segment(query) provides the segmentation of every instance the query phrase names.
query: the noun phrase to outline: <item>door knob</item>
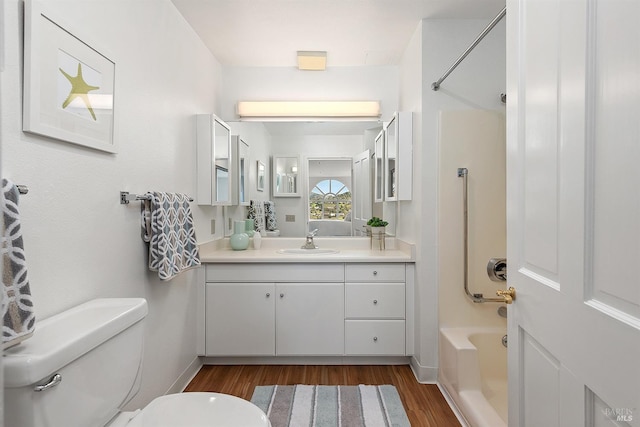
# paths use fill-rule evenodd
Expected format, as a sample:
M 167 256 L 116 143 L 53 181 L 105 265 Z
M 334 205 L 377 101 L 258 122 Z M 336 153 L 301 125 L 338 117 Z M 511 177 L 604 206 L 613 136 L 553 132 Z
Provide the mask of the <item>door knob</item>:
M 497 296 L 500 296 L 504 298 L 504 302 L 507 304 L 511 304 L 515 299 L 516 295 L 516 290 L 512 287 L 510 287 L 506 290 L 498 290 L 496 293 Z

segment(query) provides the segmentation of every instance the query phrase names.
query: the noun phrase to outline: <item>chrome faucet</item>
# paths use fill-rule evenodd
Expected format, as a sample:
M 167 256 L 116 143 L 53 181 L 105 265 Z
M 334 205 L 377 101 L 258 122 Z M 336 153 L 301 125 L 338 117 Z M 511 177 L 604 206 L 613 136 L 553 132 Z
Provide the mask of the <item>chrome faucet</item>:
M 302 248 L 300 249 L 317 249 L 317 247 L 314 243 L 313 239 L 316 234 L 318 231 L 318 229 L 314 229 L 314 230 L 309 232 L 306 237 L 306 241 L 304 245 L 300 247 Z

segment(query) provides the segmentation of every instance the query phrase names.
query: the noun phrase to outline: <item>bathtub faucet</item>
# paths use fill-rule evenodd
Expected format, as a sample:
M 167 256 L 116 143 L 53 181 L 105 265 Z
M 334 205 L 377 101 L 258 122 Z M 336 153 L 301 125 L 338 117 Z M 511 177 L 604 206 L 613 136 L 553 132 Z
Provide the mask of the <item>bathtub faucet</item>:
M 309 232 L 306 237 L 306 241 L 304 245 L 300 248 L 305 249 L 317 249 L 317 247 L 314 243 L 313 239 L 316 234 L 318 231 L 318 229 L 314 229 L 314 230 Z

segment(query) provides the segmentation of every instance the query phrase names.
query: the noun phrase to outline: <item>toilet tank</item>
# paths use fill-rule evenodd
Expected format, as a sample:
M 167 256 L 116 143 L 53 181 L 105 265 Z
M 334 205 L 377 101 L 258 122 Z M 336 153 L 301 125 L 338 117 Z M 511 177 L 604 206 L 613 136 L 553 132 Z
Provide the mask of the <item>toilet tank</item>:
M 143 345 L 143 320 L 148 311 L 146 300 L 141 298 L 112 298 L 93 300 L 36 323 L 35 332 L 31 338 L 12 348 L 5 350 L 4 365 L 4 427 L 102 427 L 138 392 L 141 372 Z M 34 391 L 36 387 L 47 384 L 58 373 L 62 380 L 56 385 L 41 391 Z

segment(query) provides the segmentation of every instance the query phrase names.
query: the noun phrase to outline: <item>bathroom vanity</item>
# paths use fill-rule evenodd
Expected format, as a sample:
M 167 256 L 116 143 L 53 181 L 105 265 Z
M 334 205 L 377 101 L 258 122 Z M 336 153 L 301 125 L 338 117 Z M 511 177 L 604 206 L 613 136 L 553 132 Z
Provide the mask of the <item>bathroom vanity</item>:
M 213 359 L 224 360 L 252 357 L 256 360 L 282 359 L 288 357 L 317 357 L 327 357 L 335 363 L 335 356 L 407 356 L 413 353 L 413 319 L 414 255 L 412 246 L 391 240 L 387 251 L 370 251 L 368 238 L 342 239 L 338 238 L 316 239 L 320 247 L 335 248 L 337 253 L 313 254 L 281 254 L 283 248 L 299 247 L 301 239 L 265 238 L 260 250 L 233 251 L 225 247 L 201 246 L 201 278 L 203 285 L 199 290 L 199 354 Z

